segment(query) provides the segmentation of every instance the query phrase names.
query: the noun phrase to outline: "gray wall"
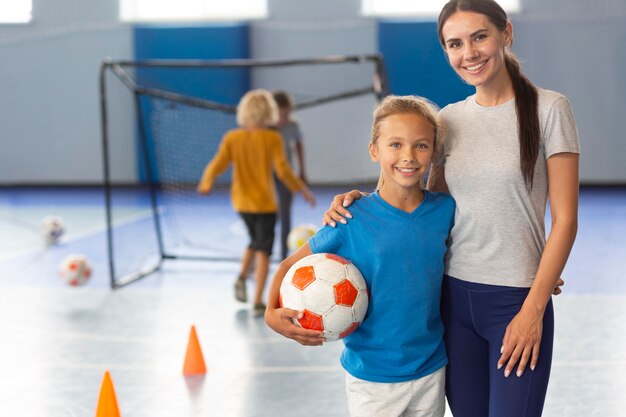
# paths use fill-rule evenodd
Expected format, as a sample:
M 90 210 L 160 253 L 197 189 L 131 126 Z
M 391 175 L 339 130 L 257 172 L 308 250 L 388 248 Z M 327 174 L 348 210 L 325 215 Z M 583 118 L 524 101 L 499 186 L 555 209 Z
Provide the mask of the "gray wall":
M 34 0 L 34 22 L 26 26 L 0 25 L 0 184 L 98 183 L 102 179 L 98 92 L 98 67 L 103 57 L 131 58 L 131 28 L 117 22 L 117 0 Z M 525 0 L 523 14 L 512 16 L 515 29 L 515 50 L 522 59 L 525 72 L 540 86 L 562 92 L 570 98 L 578 123 L 582 144 L 581 181 L 585 183 L 626 183 L 626 139 L 620 121 L 626 93 L 625 77 L 621 73 L 626 61 L 626 4 L 623 0 Z M 275 58 L 371 52 L 376 51 L 376 25 L 374 21 L 359 17 L 360 0 L 269 0 L 270 18 L 252 24 L 252 48 L 254 58 Z M 350 176 L 342 181 L 356 180 L 376 174 L 365 153 L 372 102 L 358 101 L 345 108 L 335 108 L 329 113 L 309 111 L 299 115 L 307 135 L 307 160 L 311 181 L 326 182 L 346 174 L 337 168 L 350 159 Z M 131 182 L 136 178 L 132 139 L 129 135 L 129 140 L 115 149 L 114 179 Z M 255 82 L 272 85 L 271 76 Z M 122 117 L 131 113 L 122 108 L 116 110 Z M 334 80 L 348 85 L 350 80 Z
M 98 91 L 98 69 L 103 57 L 128 58 L 132 57 L 130 28 L 117 22 L 117 0 L 88 1 L 76 0 L 33 0 L 33 23 L 23 26 L 0 26 L 0 173 L 0 184 L 75 183 L 97 183 L 102 181 Z M 130 147 L 117 153 L 116 178 L 135 179 L 135 159 L 132 153 L 132 142 L 128 142 Z
M 376 21 L 359 17 L 360 0 L 321 0 L 317 1 L 269 0 L 271 15 L 268 20 L 256 22 L 252 26 L 252 39 L 251 50 L 255 58 L 285 58 L 347 54 L 364 54 L 376 52 Z M 370 161 L 367 149 L 372 111 L 376 103 L 373 96 L 314 108 L 296 113 L 305 136 L 305 150 L 307 174 L 312 182 L 325 183 L 372 181 L 378 178 L 378 166 Z M 291 92 L 303 88 L 298 85 L 304 82 L 321 90 L 328 89 L 328 94 L 366 86 L 373 74 L 373 65 L 362 69 L 368 72 L 349 78 L 343 73 L 336 77 L 326 75 L 322 80 L 319 74 L 299 75 L 290 80 L 280 73 L 263 72 L 253 79 L 253 84 L 271 89 L 274 82 Z
M 622 111 L 626 104 L 626 80 L 623 69 L 626 64 L 626 0 L 599 0 L 595 1 L 575 0 L 525 0 L 523 15 L 511 17 L 514 25 L 514 49 L 522 59 L 523 70 L 539 86 L 561 92 L 568 97 L 573 107 L 581 140 L 581 183 L 626 183 L 626 131 L 623 127 Z

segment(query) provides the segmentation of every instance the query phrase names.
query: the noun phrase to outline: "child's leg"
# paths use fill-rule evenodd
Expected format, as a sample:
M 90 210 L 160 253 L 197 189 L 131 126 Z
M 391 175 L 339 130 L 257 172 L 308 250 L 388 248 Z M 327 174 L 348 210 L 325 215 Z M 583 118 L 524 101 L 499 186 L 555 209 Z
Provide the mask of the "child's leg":
M 379 383 L 362 380 L 347 374 L 346 379 L 346 390 L 348 403 L 349 413 L 351 417 L 402 417 L 404 412 L 410 401 L 411 397 L 411 387 L 408 382 L 394 383 Z
M 254 298 L 254 304 L 262 304 L 264 290 L 269 268 L 269 256 L 266 252 L 262 251 L 255 251 L 255 270 L 256 288 Z
M 240 272 L 238 277 L 235 282 L 234 287 L 236 300 L 243 302 L 247 302 L 247 295 L 246 280 L 248 275 L 249 269 L 253 259 L 254 254 L 254 250 L 249 246 L 244 252 L 242 259 Z
M 254 254 L 254 244 L 256 232 L 254 215 L 247 213 L 240 213 L 239 214 L 245 225 L 250 239 L 250 243 L 243 253 L 239 275 L 236 280 L 234 286 L 236 300 L 243 302 L 247 302 L 247 294 L 246 281 L 253 258 Z
M 244 252 L 241 263 L 241 267 L 239 275 L 239 279 L 245 280 L 247 278 L 250 268 L 252 262 L 254 257 L 254 249 L 248 246 Z
M 255 269 L 256 288 L 254 300 L 255 310 L 255 314 L 260 314 L 264 310 L 262 299 L 269 268 L 269 261 L 272 251 L 275 233 L 276 213 L 257 214 L 256 233 L 254 245 L 255 253 L 254 257 Z
M 445 413 L 445 367 L 433 373 L 418 379 L 411 382 L 413 398 L 402 417 L 443 417 Z
M 445 413 L 444 387 L 445 383 L 445 369 L 441 368 L 437 371 L 421 378 L 404 382 L 392 383 L 381 383 L 365 381 L 347 374 L 346 381 L 346 389 L 350 414 L 353 417 L 443 417 Z

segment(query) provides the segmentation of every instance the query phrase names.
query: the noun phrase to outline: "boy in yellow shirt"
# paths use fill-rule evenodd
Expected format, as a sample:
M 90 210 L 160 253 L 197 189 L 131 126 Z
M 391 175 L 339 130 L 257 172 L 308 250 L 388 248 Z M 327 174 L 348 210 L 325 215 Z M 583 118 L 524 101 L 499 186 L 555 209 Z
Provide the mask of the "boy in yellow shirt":
M 253 308 L 254 316 L 263 316 L 266 307 L 262 300 L 263 293 L 269 268 L 269 261 L 274 241 L 277 206 L 273 172 L 291 192 L 301 191 L 303 196 L 312 206 L 316 202 L 310 190 L 293 172 L 286 159 L 283 142 L 280 133 L 270 127 L 276 124 L 278 117 L 278 108 L 270 92 L 262 89 L 257 89 L 249 92 L 242 97 L 237 109 L 237 121 L 240 127 L 227 132 L 224 136 L 217 153 L 205 169 L 197 190 L 201 194 L 209 193 L 216 178 L 226 170 L 232 162 L 233 168 L 231 191 L 231 199 L 233 207 L 245 223 L 250 237 L 250 242 L 243 255 L 240 273 L 235 284 L 235 295 L 237 300 L 247 302 L 245 279 L 254 258 L 256 285 Z

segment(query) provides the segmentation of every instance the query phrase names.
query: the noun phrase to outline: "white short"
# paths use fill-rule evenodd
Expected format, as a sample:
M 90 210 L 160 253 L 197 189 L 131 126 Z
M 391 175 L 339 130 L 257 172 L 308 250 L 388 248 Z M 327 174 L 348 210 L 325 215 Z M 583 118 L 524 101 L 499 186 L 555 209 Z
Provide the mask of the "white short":
M 347 374 L 346 381 L 346 387 L 350 417 L 443 417 L 445 413 L 445 366 L 434 373 L 418 379 L 399 383 L 381 383 L 365 381 Z

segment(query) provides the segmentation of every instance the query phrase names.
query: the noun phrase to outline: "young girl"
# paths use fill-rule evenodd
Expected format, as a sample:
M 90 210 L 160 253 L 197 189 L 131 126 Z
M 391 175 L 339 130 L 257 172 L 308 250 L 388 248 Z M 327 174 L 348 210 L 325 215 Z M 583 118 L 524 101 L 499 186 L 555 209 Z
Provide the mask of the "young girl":
M 235 283 L 235 296 L 238 301 L 246 302 L 247 298 L 245 282 L 253 257 L 255 262 L 256 289 L 254 298 L 253 311 L 255 315 L 260 316 L 266 311 L 262 298 L 269 267 L 269 258 L 272 252 L 277 206 L 272 173 L 275 172 L 278 178 L 292 191 L 301 191 L 305 199 L 314 205 L 315 200 L 307 186 L 294 174 L 285 158 L 282 139 L 279 133 L 269 128 L 278 121 L 278 109 L 270 92 L 258 89 L 249 92 L 242 97 L 237 109 L 237 120 L 241 128 L 227 132 L 216 155 L 206 168 L 197 189 L 199 193 L 206 194 L 211 190 L 214 181 L 232 163 L 234 167 L 231 189 L 232 204 L 246 225 L 250 238 L 250 243 L 243 255 L 240 273 Z
M 444 6 L 438 20 L 439 39 L 453 69 L 467 83 L 476 87 L 476 94 L 444 108 L 439 116 L 447 131 L 444 159 L 434 169 L 429 189 L 450 192 L 457 204 L 456 221 L 450 237 L 450 248 L 447 255 L 441 312 L 446 326 L 446 344 L 449 358 L 446 393 L 454 417 L 536 417 L 541 416 L 551 368 L 553 331 L 553 314 L 550 296 L 564 267 L 575 239 L 577 227 L 579 141 L 570 105 L 564 95 L 536 87 L 520 72 L 519 63 L 511 52 L 513 29 L 503 9 L 494 0 L 451 0 Z M 339 196 L 325 217 L 326 223 L 340 220 L 335 211 L 346 214 L 340 205 L 350 203 Z M 546 242 L 544 220 L 548 196 L 553 227 Z M 359 193 L 352 193 L 350 199 L 359 198 Z
M 369 151 L 371 159 L 380 164 L 383 188 L 353 204 L 353 212 L 359 213 L 349 227 L 323 228 L 306 244 L 280 264 L 270 289 L 266 321 L 273 330 L 304 345 L 321 345 L 324 340 L 318 331 L 303 329 L 293 324 L 292 318 L 301 317 L 301 312 L 279 307 L 278 300 L 280 286 L 287 271 L 295 262 L 312 253 L 335 253 L 352 261 L 365 277 L 370 295 L 368 313 L 359 328 L 344 340 L 345 348 L 341 356 L 341 364 L 347 372 L 346 384 L 350 414 L 354 416 L 443 416 L 445 411 L 444 390 L 444 369 L 447 362 L 440 311 L 441 282 L 448 235 L 453 224 L 455 205 L 451 197 L 443 193 L 433 193 L 423 190 L 422 181 L 430 166 L 436 147 L 437 126 L 434 111 L 425 100 L 415 97 L 397 97 L 389 96 L 375 109 Z

